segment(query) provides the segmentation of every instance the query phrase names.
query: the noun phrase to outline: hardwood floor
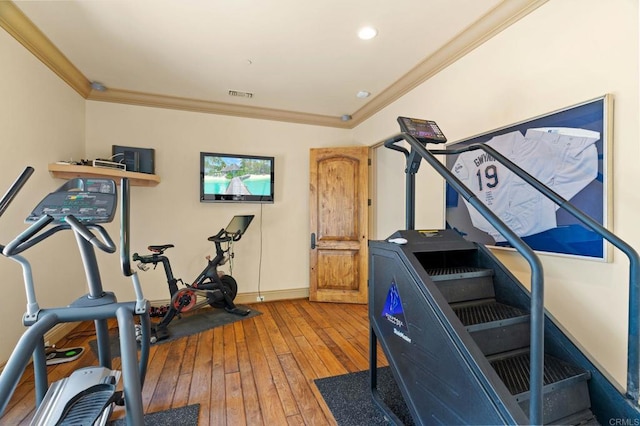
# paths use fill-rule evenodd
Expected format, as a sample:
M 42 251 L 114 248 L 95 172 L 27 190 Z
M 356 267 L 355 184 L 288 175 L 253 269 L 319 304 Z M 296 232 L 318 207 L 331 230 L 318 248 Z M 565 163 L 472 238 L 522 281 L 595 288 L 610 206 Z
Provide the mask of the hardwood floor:
M 150 363 L 143 393 L 145 412 L 150 413 L 200 403 L 199 425 L 336 425 L 334 419 L 314 384 L 314 379 L 354 372 L 368 369 L 369 330 L 366 305 L 315 303 L 304 300 L 258 303 L 252 307 L 263 314 L 168 343 L 152 346 Z M 49 367 L 50 381 L 64 377 L 77 368 L 96 364 L 96 359 L 86 343 L 93 338 L 92 323 L 83 323 L 64 341 L 58 343 L 58 347 L 85 346 L 86 352 L 78 361 Z M 33 415 L 33 375 L 29 367 L 16 391 L 0 424 L 12 425 L 27 424 Z M 123 410 L 118 407 L 111 418 L 123 417 Z M 386 365 L 385 357 L 378 351 L 379 365 Z M 114 368 L 118 367 L 116 358 Z

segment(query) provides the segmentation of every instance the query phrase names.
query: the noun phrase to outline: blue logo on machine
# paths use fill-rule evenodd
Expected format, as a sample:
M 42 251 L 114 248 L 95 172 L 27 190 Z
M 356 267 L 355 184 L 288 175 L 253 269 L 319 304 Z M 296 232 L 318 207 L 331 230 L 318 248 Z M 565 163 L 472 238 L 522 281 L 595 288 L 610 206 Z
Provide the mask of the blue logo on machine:
M 411 340 L 408 336 L 408 328 L 406 324 L 402 302 L 395 279 L 391 283 L 383 309 L 382 316 L 394 326 L 394 333 L 402 338 L 411 344 Z

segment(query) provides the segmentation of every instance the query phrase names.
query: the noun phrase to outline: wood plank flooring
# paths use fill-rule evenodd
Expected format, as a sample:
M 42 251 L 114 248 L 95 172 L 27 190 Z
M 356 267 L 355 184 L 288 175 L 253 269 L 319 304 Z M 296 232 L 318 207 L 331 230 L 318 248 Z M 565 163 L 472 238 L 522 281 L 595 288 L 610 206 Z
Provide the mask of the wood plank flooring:
M 146 414 L 196 403 L 200 404 L 199 425 L 336 425 L 335 421 L 314 384 L 315 379 L 368 369 L 369 331 L 366 305 L 315 303 L 304 300 L 293 300 L 261 303 L 252 306 L 263 314 L 168 343 L 152 346 L 151 358 L 143 393 Z M 29 367 L 0 421 L 0 425 L 15 425 L 28 424 L 33 414 L 33 374 Z M 85 346 L 86 352 L 78 361 L 49 367 L 50 380 L 58 380 L 77 368 L 96 364 L 96 359 L 86 343 L 94 338 L 92 322 L 81 325 L 63 341 L 58 343 L 58 347 Z M 124 415 L 122 408 L 118 407 L 111 417 L 118 418 Z M 379 365 L 386 365 L 385 357 L 378 350 Z M 119 367 L 115 359 L 114 368 Z

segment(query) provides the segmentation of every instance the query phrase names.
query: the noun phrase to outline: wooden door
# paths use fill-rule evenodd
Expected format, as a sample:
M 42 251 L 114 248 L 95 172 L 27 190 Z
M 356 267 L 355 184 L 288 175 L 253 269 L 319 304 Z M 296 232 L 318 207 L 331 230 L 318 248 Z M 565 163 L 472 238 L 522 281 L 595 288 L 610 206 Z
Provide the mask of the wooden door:
M 310 149 L 310 216 L 311 240 L 310 263 L 310 300 L 328 302 L 367 303 L 368 247 L 368 147 L 344 147 L 332 148 Z

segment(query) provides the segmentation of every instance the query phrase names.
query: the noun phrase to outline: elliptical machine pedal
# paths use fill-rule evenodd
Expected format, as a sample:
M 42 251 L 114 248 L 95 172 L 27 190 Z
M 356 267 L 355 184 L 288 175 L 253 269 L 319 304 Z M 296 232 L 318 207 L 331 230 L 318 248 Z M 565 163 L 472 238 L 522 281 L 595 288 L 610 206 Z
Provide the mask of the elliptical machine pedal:
M 33 417 L 31 424 L 80 425 L 105 425 L 111 413 L 110 405 L 122 399 L 122 392 L 116 392 L 116 387 L 121 375 L 120 371 L 108 369 L 104 367 L 87 367 L 73 372 L 70 376 L 57 381 L 52 384 L 44 399 Z M 59 402 L 68 401 L 63 405 Z M 83 390 L 78 392 L 78 388 Z

